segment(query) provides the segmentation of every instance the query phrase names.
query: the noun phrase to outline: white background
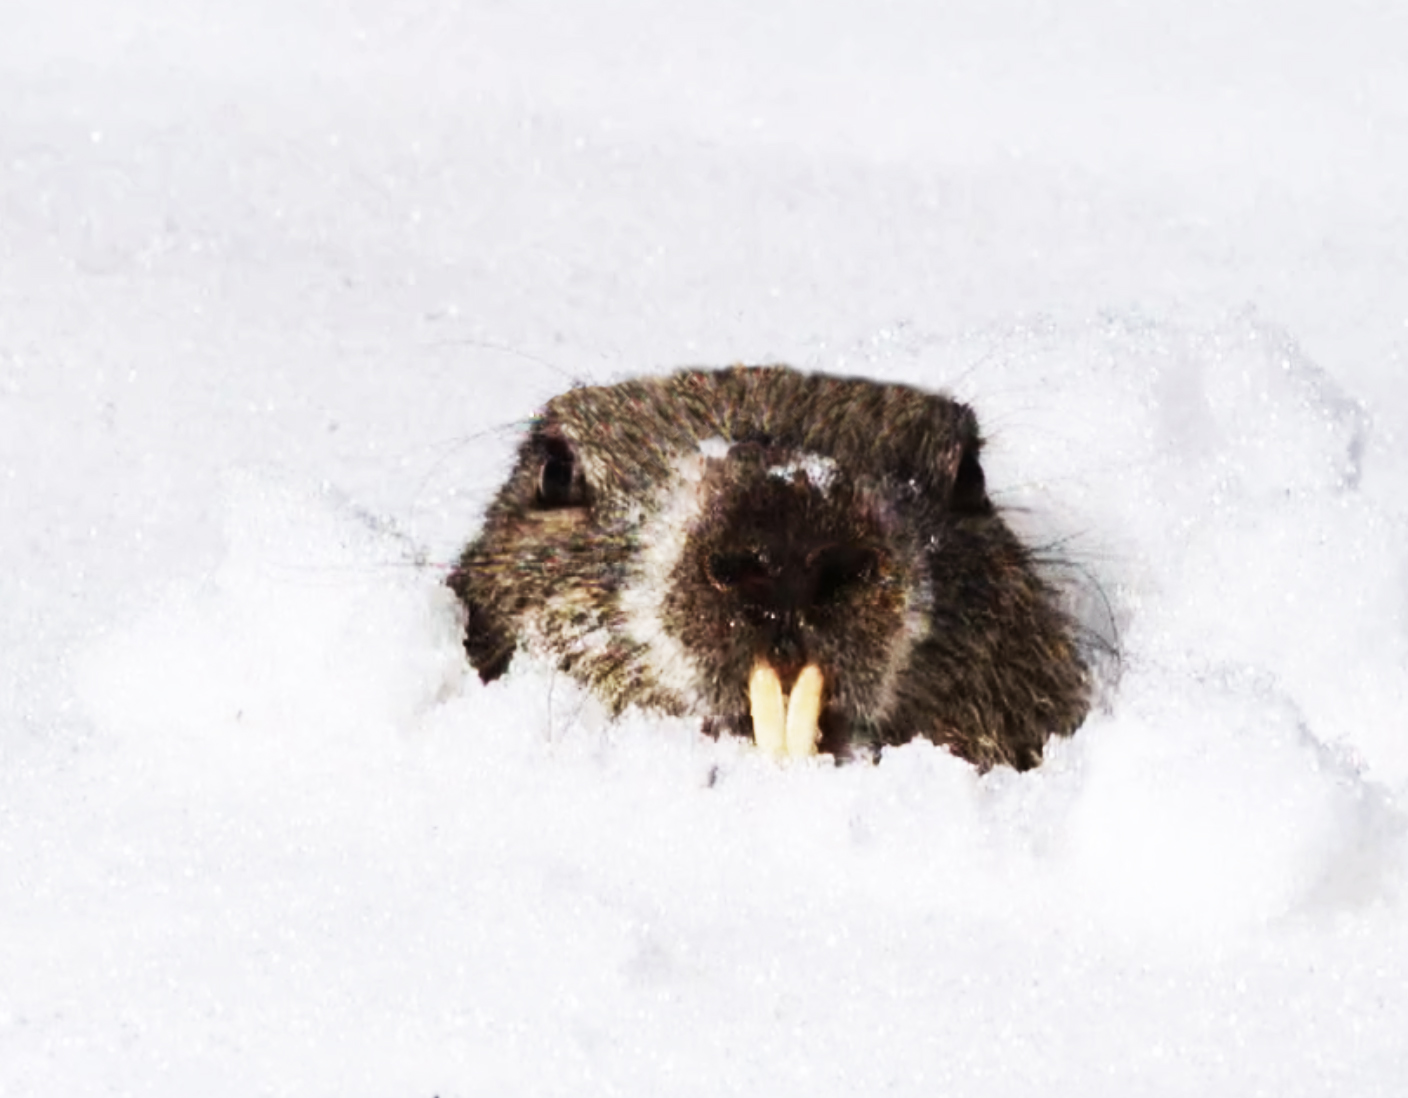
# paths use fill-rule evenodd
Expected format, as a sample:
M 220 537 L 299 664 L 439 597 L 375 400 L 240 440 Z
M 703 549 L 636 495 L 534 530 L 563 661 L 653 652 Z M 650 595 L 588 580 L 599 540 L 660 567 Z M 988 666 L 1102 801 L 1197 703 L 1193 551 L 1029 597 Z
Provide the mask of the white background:
M 718 4 L 5 0 L 0 43 L 0 1093 L 178 1095 L 1402 1095 L 1408 1085 L 1408 63 L 1408 7 L 1249 0 Z M 1087 725 L 1036 773 L 981 776 L 926 744 L 887 752 L 877 766 L 773 768 L 734 743 L 638 716 L 612 726 L 563 679 L 524 662 L 489 689 L 467 674 L 442 579 L 538 403 L 575 381 L 731 361 L 775 362 L 946 388 L 974 404 L 989 436 L 988 484 L 1030 537 L 1057 540 L 1107 595 L 1125 659 Z

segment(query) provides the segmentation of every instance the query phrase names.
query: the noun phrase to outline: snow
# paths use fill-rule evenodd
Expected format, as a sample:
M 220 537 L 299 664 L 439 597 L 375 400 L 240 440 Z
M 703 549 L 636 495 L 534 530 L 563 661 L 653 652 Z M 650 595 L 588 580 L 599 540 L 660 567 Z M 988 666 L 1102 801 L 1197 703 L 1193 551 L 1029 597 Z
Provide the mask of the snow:
M 619 0 L 551 4 L 10 1 L 0 42 L 0 829 L 0 1094 L 939 1094 L 1400 1095 L 1408 1084 L 1408 211 L 1408 13 L 1391 4 L 1001 2 L 666 6 Z M 777 362 L 951 389 L 980 413 L 988 483 L 1028 537 L 1061 547 L 1092 619 L 1119 628 L 1123 652 L 1088 723 L 1036 772 L 981 775 L 925 743 L 886 752 L 876 766 L 772 765 L 742 744 L 634 713 L 614 724 L 563 678 L 523 660 L 490 688 L 466 671 L 442 577 L 505 469 L 523 419 L 571 382 L 731 361 Z

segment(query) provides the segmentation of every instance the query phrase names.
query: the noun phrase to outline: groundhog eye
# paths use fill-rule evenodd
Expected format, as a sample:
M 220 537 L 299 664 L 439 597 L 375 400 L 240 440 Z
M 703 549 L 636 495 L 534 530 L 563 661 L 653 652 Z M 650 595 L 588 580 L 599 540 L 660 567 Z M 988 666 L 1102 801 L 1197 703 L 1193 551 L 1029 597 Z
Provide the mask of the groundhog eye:
M 545 442 L 545 456 L 540 467 L 535 502 L 538 507 L 548 509 L 583 506 L 586 502 L 586 488 L 574 454 L 570 445 L 562 438 L 548 438 Z
M 955 512 L 973 514 L 990 514 L 991 506 L 986 491 L 984 474 L 975 450 L 965 449 L 957 467 L 949 504 Z

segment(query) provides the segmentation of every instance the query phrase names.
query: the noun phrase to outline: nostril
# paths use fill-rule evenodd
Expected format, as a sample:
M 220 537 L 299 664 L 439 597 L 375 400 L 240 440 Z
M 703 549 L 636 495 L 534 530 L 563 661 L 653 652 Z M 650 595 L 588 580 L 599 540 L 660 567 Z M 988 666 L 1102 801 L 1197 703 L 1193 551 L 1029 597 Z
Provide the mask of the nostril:
M 765 549 L 759 548 L 711 553 L 705 558 L 704 569 L 709 581 L 717 590 L 732 592 L 746 604 L 759 608 L 792 609 L 832 605 L 848 592 L 873 580 L 879 570 L 879 554 L 869 547 L 830 543 L 792 561 L 776 565 Z
M 869 547 L 838 545 L 829 545 L 814 552 L 807 558 L 806 569 L 811 579 L 814 603 L 821 605 L 833 602 L 847 591 L 871 581 L 878 572 L 879 561 L 877 552 Z
M 710 582 L 718 589 L 742 588 L 746 590 L 770 583 L 771 573 L 766 555 L 760 550 L 744 550 L 713 553 L 707 558 L 706 569 Z

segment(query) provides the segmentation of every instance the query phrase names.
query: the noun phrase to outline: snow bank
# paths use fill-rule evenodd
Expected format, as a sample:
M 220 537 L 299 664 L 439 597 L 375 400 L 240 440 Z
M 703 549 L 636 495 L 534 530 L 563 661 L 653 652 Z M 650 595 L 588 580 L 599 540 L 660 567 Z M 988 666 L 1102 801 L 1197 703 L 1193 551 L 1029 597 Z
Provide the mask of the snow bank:
M 1405 316 L 1402 12 L 1184 3 L 1172 19 L 1129 4 L 722 5 L 684 17 L 632 1 L 581 5 L 212 3 L 182 12 L 142 0 L 17 5 L 0 48 L 0 210 L 0 1067 L 7 1094 L 560 1094 L 1385 1095 L 1407 1082 L 1408 511 Z M 489 688 L 466 670 L 442 576 L 510 452 L 512 428 L 554 389 L 682 362 L 773 361 L 952 388 L 980 412 L 989 482 L 1026 535 L 1068 561 L 1059 571 L 1093 631 L 1120 636 L 1098 711 L 1034 773 L 981 775 L 923 742 L 886 752 L 876 766 L 771 766 L 741 744 L 636 713 L 614 723 L 561 677 L 522 661 Z
M 38 808 L 86 818 L 104 838 L 89 849 L 72 822 L 54 826 L 68 857 L 23 863 L 9 899 L 36 921 L 53 914 L 44 896 L 85 894 L 115 917 L 51 994 L 127 1049 L 88 1047 L 94 1082 L 159 1076 L 213 1093 L 386 1090 L 721 1093 L 956 1088 L 1021 1094 L 1043 1078 L 1078 1088 L 1170 1071 L 1158 1093 L 1215 1088 L 1207 1056 L 1227 1056 L 1225 1024 L 1260 1051 L 1236 1065 L 1236 1079 L 1307 1092 L 1301 1069 L 1357 1026 L 1377 1056 L 1395 1058 L 1401 992 L 1378 1022 L 1351 1009 L 1379 980 L 1360 971 L 1372 955 L 1402 973 L 1403 808 L 1381 778 L 1405 765 L 1382 698 L 1359 699 L 1369 723 L 1316 723 L 1314 706 L 1341 703 L 1340 676 L 1304 661 L 1360 633 L 1371 643 L 1395 636 L 1397 608 L 1347 598 L 1283 607 L 1310 582 L 1300 545 L 1324 558 L 1365 546 L 1343 590 L 1376 590 L 1393 579 L 1393 553 L 1360 540 L 1384 515 L 1356 495 L 1364 416 L 1250 322 L 1200 337 L 1114 326 L 1003 335 L 999 364 L 970 382 L 994 414 L 993 483 L 1015 485 L 1012 502 L 1066 500 L 1092 524 L 1077 542 L 1124 631 L 1122 673 L 1108 681 L 1103 708 L 1037 772 L 979 774 L 925 742 L 887 751 L 876 766 L 773 766 L 741 744 L 637 713 L 615 724 L 569 682 L 520 658 L 509 677 L 487 688 L 466 672 L 455 605 L 407 540 L 332 492 L 307 493 L 245 473 L 226 476 L 226 550 L 218 567 L 88 649 L 80 682 L 100 740 L 79 788 L 109 792 Z M 1318 1036 L 1287 1048 L 1273 1031 L 1287 997 Z M 1029 399 L 1044 372 L 1091 361 L 1055 401 Z M 1359 1086 L 1387 1076 L 1343 1062 L 1330 1075 Z M 1315 613 L 1302 645 L 1286 641 L 1281 626 Z M 1039 433 L 1039 465 L 1007 440 Z M 1334 957 L 1340 983 L 1316 973 Z

